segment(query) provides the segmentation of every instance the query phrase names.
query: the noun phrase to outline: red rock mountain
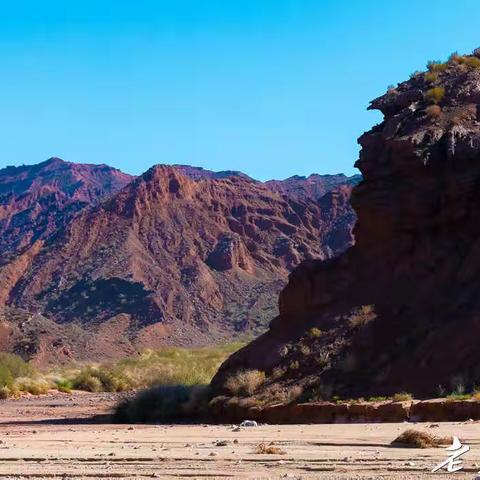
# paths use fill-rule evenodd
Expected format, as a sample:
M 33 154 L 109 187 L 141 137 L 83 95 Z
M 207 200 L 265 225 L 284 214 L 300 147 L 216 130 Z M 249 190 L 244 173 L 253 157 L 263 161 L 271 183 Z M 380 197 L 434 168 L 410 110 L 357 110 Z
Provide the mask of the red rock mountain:
M 335 259 L 307 261 L 293 272 L 288 285 L 280 294 L 280 315 L 273 320 L 269 331 L 226 361 L 214 380 L 213 385 L 221 392 L 226 377 L 241 369 L 258 369 L 266 372 L 268 379 L 255 395 L 259 399 L 275 399 L 275 393 L 296 386 L 303 400 L 328 398 L 334 394 L 345 398 L 373 395 L 388 395 L 405 390 L 421 397 L 454 390 L 468 390 L 480 384 L 480 365 L 477 335 L 480 331 L 480 187 L 480 58 L 454 55 L 446 64 L 430 64 L 428 73 L 419 73 L 371 103 L 371 107 L 384 113 L 384 120 L 360 137 L 361 153 L 356 165 L 365 179 L 353 189 L 352 204 L 359 218 L 355 228 L 356 245 Z
M 232 335 L 259 333 L 264 330 L 266 320 L 274 315 L 277 309 L 276 298 L 291 269 L 304 259 L 331 257 L 351 245 L 353 216 L 349 205 L 350 187 L 342 186 L 319 199 L 295 199 L 273 191 L 265 185 L 237 172 L 212 173 L 191 167 L 156 166 L 109 198 L 77 213 L 65 226 L 16 256 L 0 269 L 0 299 L 6 305 L 38 313 L 59 325 L 57 344 L 59 348 L 46 351 L 46 346 L 30 345 L 29 350 L 57 359 L 67 350 L 69 357 L 84 358 L 92 356 L 92 350 L 71 336 L 72 328 L 76 328 L 78 338 L 85 338 L 85 332 L 94 333 L 97 358 L 113 357 L 133 352 L 142 347 L 169 344 L 196 345 L 232 339 Z M 10 308 L 4 317 L 18 315 Z
M 289 196 L 293 198 L 302 199 L 310 198 L 319 199 L 329 192 L 338 188 L 352 187 L 358 184 L 361 180 L 361 175 L 355 175 L 348 177 L 343 174 L 329 175 L 323 175 L 313 174 L 307 177 L 303 176 L 293 176 L 283 180 L 272 180 L 265 182 L 270 189 Z
M 132 177 L 106 165 L 90 165 L 69 163 L 57 158 L 52 158 L 44 162 L 33 166 L 7 167 L 0 170 L 0 251 L 3 261 L 18 252 L 27 249 L 37 241 L 44 239 L 69 222 L 74 215 L 87 206 L 96 204 L 119 190 L 132 180 Z

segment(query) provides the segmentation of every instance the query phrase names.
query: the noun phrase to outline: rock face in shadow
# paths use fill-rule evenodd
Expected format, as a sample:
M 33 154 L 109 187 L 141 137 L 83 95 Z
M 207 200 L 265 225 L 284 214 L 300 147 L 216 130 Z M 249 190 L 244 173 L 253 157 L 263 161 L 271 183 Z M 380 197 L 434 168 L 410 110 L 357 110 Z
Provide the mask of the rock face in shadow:
M 381 110 L 385 119 L 359 138 L 361 153 L 356 165 L 363 175 L 363 181 L 353 189 L 351 202 L 358 218 L 354 231 L 356 245 L 335 259 L 305 261 L 290 276 L 289 284 L 280 295 L 280 315 L 273 320 L 269 331 L 226 361 L 213 381 L 214 387 L 222 393 L 225 379 L 240 369 L 258 369 L 266 372 L 267 380 L 254 396 L 269 401 L 281 388 L 303 390 L 302 399 L 310 400 L 337 395 L 344 398 L 408 391 L 422 398 L 460 387 L 470 388 L 480 383 L 480 365 L 477 336 L 480 331 L 480 140 L 479 106 L 480 102 L 480 70 L 474 57 L 453 57 L 448 63 L 431 69 L 427 74 L 419 73 L 372 102 L 370 108 Z
M 220 341 L 230 341 L 235 335 L 258 334 L 265 330 L 267 321 L 277 313 L 277 297 L 291 270 L 305 259 L 329 258 L 350 246 L 353 239 L 351 231 L 354 215 L 349 205 L 350 185 L 340 185 L 320 198 L 297 199 L 273 191 L 266 185 L 237 172 L 210 172 L 199 168 L 158 165 L 132 181 L 117 193 L 78 212 L 52 235 L 44 235 L 0 267 L 0 304 L 36 312 L 63 326 L 74 325 L 95 337 L 101 345 L 97 357 L 109 358 L 118 354 L 122 347 L 109 348 L 107 339 L 114 337 L 122 340 L 126 354 L 141 348 L 168 345 L 200 345 Z M 84 358 L 93 352 L 83 348 L 70 348 L 76 358 Z M 75 338 L 66 338 L 68 345 L 75 345 Z

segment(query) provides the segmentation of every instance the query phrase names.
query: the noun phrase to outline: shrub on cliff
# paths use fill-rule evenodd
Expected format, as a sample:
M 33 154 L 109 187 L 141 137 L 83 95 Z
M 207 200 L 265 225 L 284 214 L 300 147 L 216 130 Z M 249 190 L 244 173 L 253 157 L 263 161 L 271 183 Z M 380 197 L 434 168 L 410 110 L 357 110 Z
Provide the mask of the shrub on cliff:
M 426 82 L 433 83 L 437 81 L 439 77 L 439 73 L 435 71 L 429 72 L 431 71 L 424 73 L 424 78 Z
M 258 370 L 242 370 L 228 377 L 224 386 L 233 395 L 252 395 L 265 381 L 265 373 Z
M 478 57 L 474 56 L 461 56 L 457 54 L 452 54 L 451 58 L 450 56 L 451 61 L 457 64 L 462 65 L 462 64 L 467 66 L 471 68 L 480 68 L 480 60 Z
M 425 99 L 430 102 L 437 104 L 441 102 L 445 95 L 445 88 L 441 86 L 437 86 L 430 89 L 425 93 Z
M 313 327 L 308 331 L 308 335 L 311 339 L 318 338 L 322 335 L 323 332 L 319 329 L 315 327 Z
M 393 402 L 398 402 L 409 401 L 413 400 L 413 398 L 412 394 L 405 392 L 401 392 L 393 395 L 391 398 Z
M 350 315 L 348 320 L 351 327 L 360 327 L 365 325 L 376 318 L 377 314 L 375 313 L 375 309 L 373 305 L 363 305 L 355 311 Z
M 448 67 L 448 63 L 444 62 L 436 61 L 430 61 L 427 63 L 427 67 L 430 72 L 441 72 L 445 71 Z
M 438 118 L 442 115 L 442 110 L 440 106 L 438 105 L 431 105 L 427 107 L 425 111 L 426 111 L 427 116 L 433 119 Z

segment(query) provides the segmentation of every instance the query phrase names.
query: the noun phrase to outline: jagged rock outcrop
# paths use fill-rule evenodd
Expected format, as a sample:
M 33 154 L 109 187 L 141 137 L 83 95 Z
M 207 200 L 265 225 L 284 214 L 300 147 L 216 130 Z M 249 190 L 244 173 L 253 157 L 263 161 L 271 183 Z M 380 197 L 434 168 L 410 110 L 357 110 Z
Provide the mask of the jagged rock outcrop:
M 74 325 L 100 339 L 113 335 L 124 340 L 125 354 L 140 348 L 164 345 L 197 345 L 232 339 L 232 335 L 258 334 L 265 330 L 267 320 L 276 314 L 278 293 L 292 268 L 305 259 L 328 258 L 347 248 L 352 242 L 348 186 L 340 187 L 319 199 L 296 199 L 273 191 L 265 185 L 237 172 L 211 172 L 191 167 L 160 166 L 153 168 L 101 203 L 83 209 L 53 235 L 46 236 L 0 269 L 0 301 L 7 305 L 38 313 L 63 326 Z M 104 341 L 103 347 L 97 349 L 97 358 L 118 355 L 118 348 L 109 349 Z M 85 358 L 92 350 L 73 350 L 77 358 Z
M 221 234 L 217 243 L 207 258 L 205 262 L 212 269 L 219 271 L 223 271 L 230 270 L 234 268 L 238 268 L 251 273 L 253 268 L 248 251 L 239 235 L 234 233 L 232 234 Z
M 472 56 L 454 56 L 446 64 L 431 64 L 427 73 L 419 73 L 372 102 L 370 107 L 384 112 L 384 120 L 360 137 L 361 153 L 356 165 L 363 175 L 363 181 L 353 189 L 352 204 L 358 217 L 355 229 L 355 246 L 335 259 L 306 261 L 292 273 L 288 285 L 280 295 L 280 315 L 273 320 L 269 331 L 233 356 L 222 367 L 212 383 L 219 392 L 225 393 L 224 380 L 240 369 L 258 369 L 266 372 L 267 380 L 256 393 L 257 400 L 275 400 L 275 392 L 295 387 L 303 400 L 325 398 L 335 395 L 346 398 L 408 391 L 420 397 L 458 389 L 469 389 L 480 384 L 480 365 L 477 336 L 480 331 L 480 119 L 480 61 Z

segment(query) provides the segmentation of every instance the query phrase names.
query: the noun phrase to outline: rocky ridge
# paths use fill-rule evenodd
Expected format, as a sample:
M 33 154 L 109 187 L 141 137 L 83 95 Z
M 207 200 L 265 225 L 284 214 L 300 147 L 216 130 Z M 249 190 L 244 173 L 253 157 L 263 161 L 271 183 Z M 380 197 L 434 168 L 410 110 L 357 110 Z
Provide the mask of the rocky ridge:
M 293 176 L 283 180 L 270 180 L 264 183 L 272 190 L 285 195 L 299 199 L 314 198 L 318 200 L 329 192 L 339 188 L 352 188 L 361 181 L 361 175 L 354 175 L 350 177 L 343 174 L 325 175 L 312 174 L 308 176 Z
M 97 204 L 122 188 L 131 181 L 133 177 L 106 165 L 94 165 L 69 163 L 55 157 L 36 165 L 4 168 L 0 170 L 0 251 L 2 264 L 16 254 L 26 250 L 39 241 L 43 240 L 65 225 L 80 211 L 88 206 Z

